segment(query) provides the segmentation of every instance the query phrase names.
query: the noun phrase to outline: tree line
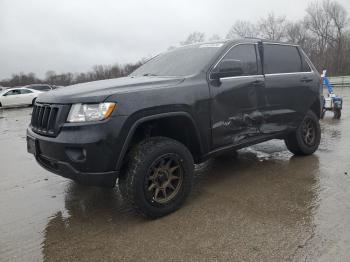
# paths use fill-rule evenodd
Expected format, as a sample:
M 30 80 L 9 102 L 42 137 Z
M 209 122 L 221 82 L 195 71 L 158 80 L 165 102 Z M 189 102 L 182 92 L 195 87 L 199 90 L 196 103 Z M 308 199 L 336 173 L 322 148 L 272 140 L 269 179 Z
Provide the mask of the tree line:
M 68 72 L 69 73 L 58 74 L 51 70 L 46 72 L 44 79 L 37 78 L 34 73 L 30 73 L 26 74 L 25 73 L 13 74 L 11 78 L 0 81 L 0 86 L 11 87 L 18 86 L 22 86 L 32 84 L 39 84 L 43 83 L 52 85 L 63 86 L 92 81 L 114 78 L 122 77 L 128 75 L 143 63 L 143 60 L 135 63 L 130 63 L 122 65 L 117 64 L 113 65 L 95 65 L 90 71 L 82 73 L 76 73 L 76 74 Z
M 199 42 L 248 37 L 265 39 L 288 42 L 300 45 L 311 59 L 319 71 L 323 69 L 327 69 L 330 75 L 350 75 L 350 20 L 346 9 L 336 1 L 326 0 L 318 0 L 309 4 L 305 11 L 304 17 L 297 21 L 290 21 L 284 16 L 278 16 L 273 13 L 261 18 L 255 23 L 244 20 L 239 20 L 235 22 L 224 37 L 215 34 L 207 38 L 204 32 L 193 32 L 183 41 L 178 44 L 185 45 Z M 58 74 L 53 71 L 48 71 L 43 79 L 36 77 L 34 73 L 26 73 L 13 74 L 11 78 L 0 81 L 0 85 L 5 86 L 21 86 L 36 83 L 45 83 L 63 86 L 90 81 L 121 77 L 126 76 L 142 64 L 145 60 L 143 59 L 135 63 L 108 65 L 95 65 L 89 72 L 81 73 L 68 73 Z M 176 47 L 170 46 L 169 50 Z

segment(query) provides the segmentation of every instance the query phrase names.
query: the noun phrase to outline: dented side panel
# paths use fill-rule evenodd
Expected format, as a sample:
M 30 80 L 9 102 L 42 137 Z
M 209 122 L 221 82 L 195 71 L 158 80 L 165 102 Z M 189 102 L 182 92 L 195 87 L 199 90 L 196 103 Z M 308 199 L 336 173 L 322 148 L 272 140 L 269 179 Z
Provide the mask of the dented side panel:
M 262 120 L 262 116 L 260 109 L 263 103 L 263 94 L 264 76 L 246 76 L 244 77 L 234 77 L 220 80 L 220 85 L 211 85 L 211 93 L 212 97 L 211 104 L 212 130 L 213 148 L 215 148 L 239 142 L 244 139 L 250 137 L 255 136 L 259 134 L 259 127 Z

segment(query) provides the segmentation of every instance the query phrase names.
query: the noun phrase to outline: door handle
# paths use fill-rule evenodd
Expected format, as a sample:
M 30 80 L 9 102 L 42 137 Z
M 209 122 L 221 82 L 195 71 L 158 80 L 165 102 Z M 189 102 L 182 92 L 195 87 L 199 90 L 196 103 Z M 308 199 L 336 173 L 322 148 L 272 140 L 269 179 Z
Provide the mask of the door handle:
M 303 77 L 301 80 L 301 82 L 309 82 L 313 81 L 313 79 L 308 77 Z

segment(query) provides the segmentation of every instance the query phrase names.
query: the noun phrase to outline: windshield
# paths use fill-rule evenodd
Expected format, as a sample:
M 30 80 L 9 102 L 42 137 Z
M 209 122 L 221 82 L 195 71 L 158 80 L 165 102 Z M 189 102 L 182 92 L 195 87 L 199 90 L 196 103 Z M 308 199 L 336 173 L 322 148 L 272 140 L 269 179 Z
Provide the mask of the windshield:
M 217 53 L 225 43 L 208 43 L 206 44 L 199 44 L 182 47 L 159 55 L 150 60 L 140 67 L 133 72 L 130 76 L 188 76 L 197 73 L 204 68 Z

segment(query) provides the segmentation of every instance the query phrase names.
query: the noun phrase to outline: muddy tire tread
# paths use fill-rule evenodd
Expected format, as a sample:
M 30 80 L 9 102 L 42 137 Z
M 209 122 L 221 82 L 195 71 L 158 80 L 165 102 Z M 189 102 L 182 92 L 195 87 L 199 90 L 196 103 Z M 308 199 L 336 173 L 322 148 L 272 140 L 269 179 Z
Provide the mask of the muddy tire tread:
M 166 137 L 151 137 L 141 142 L 132 148 L 128 156 L 128 164 L 123 175 L 119 179 L 119 187 L 124 200 L 136 211 L 146 217 L 155 218 L 166 215 L 178 209 L 187 196 L 191 189 L 193 181 L 193 170 L 188 174 L 184 174 L 191 176 L 186 186 L 185 194 L 181 198 L 177 207 L 158 212 L 154 212 L 150 211 L 138 201 L 136 188 L 135 184 L 141 182 L 144 178 L 140 173 L 143 168 L 143 163 L 148 156 L 160 151 L 166 147 L 172 147 L 174 146 L 181 147 L 185 153 L 187 159 L 193 167 L 193 159 L 191 154 L 186 147 L 177 141 Z
M 309 110 L 305 116 L 306 117 L 312 118 L 316 123 L 317 131 L 316 142 L 315 146 L 311 148 L 304 144 L 302 140 L 301 134 L 301 130 L 302 124 L 294 131 L 287 136 L 287 138 L 285 138 L 285 142 L 287 149 L 295 155 L 309 155 L 314 153 L 318 148 L 320 141 L 321 135 L 321 131 L 318 117 L 316 115 L 313 111 Z

